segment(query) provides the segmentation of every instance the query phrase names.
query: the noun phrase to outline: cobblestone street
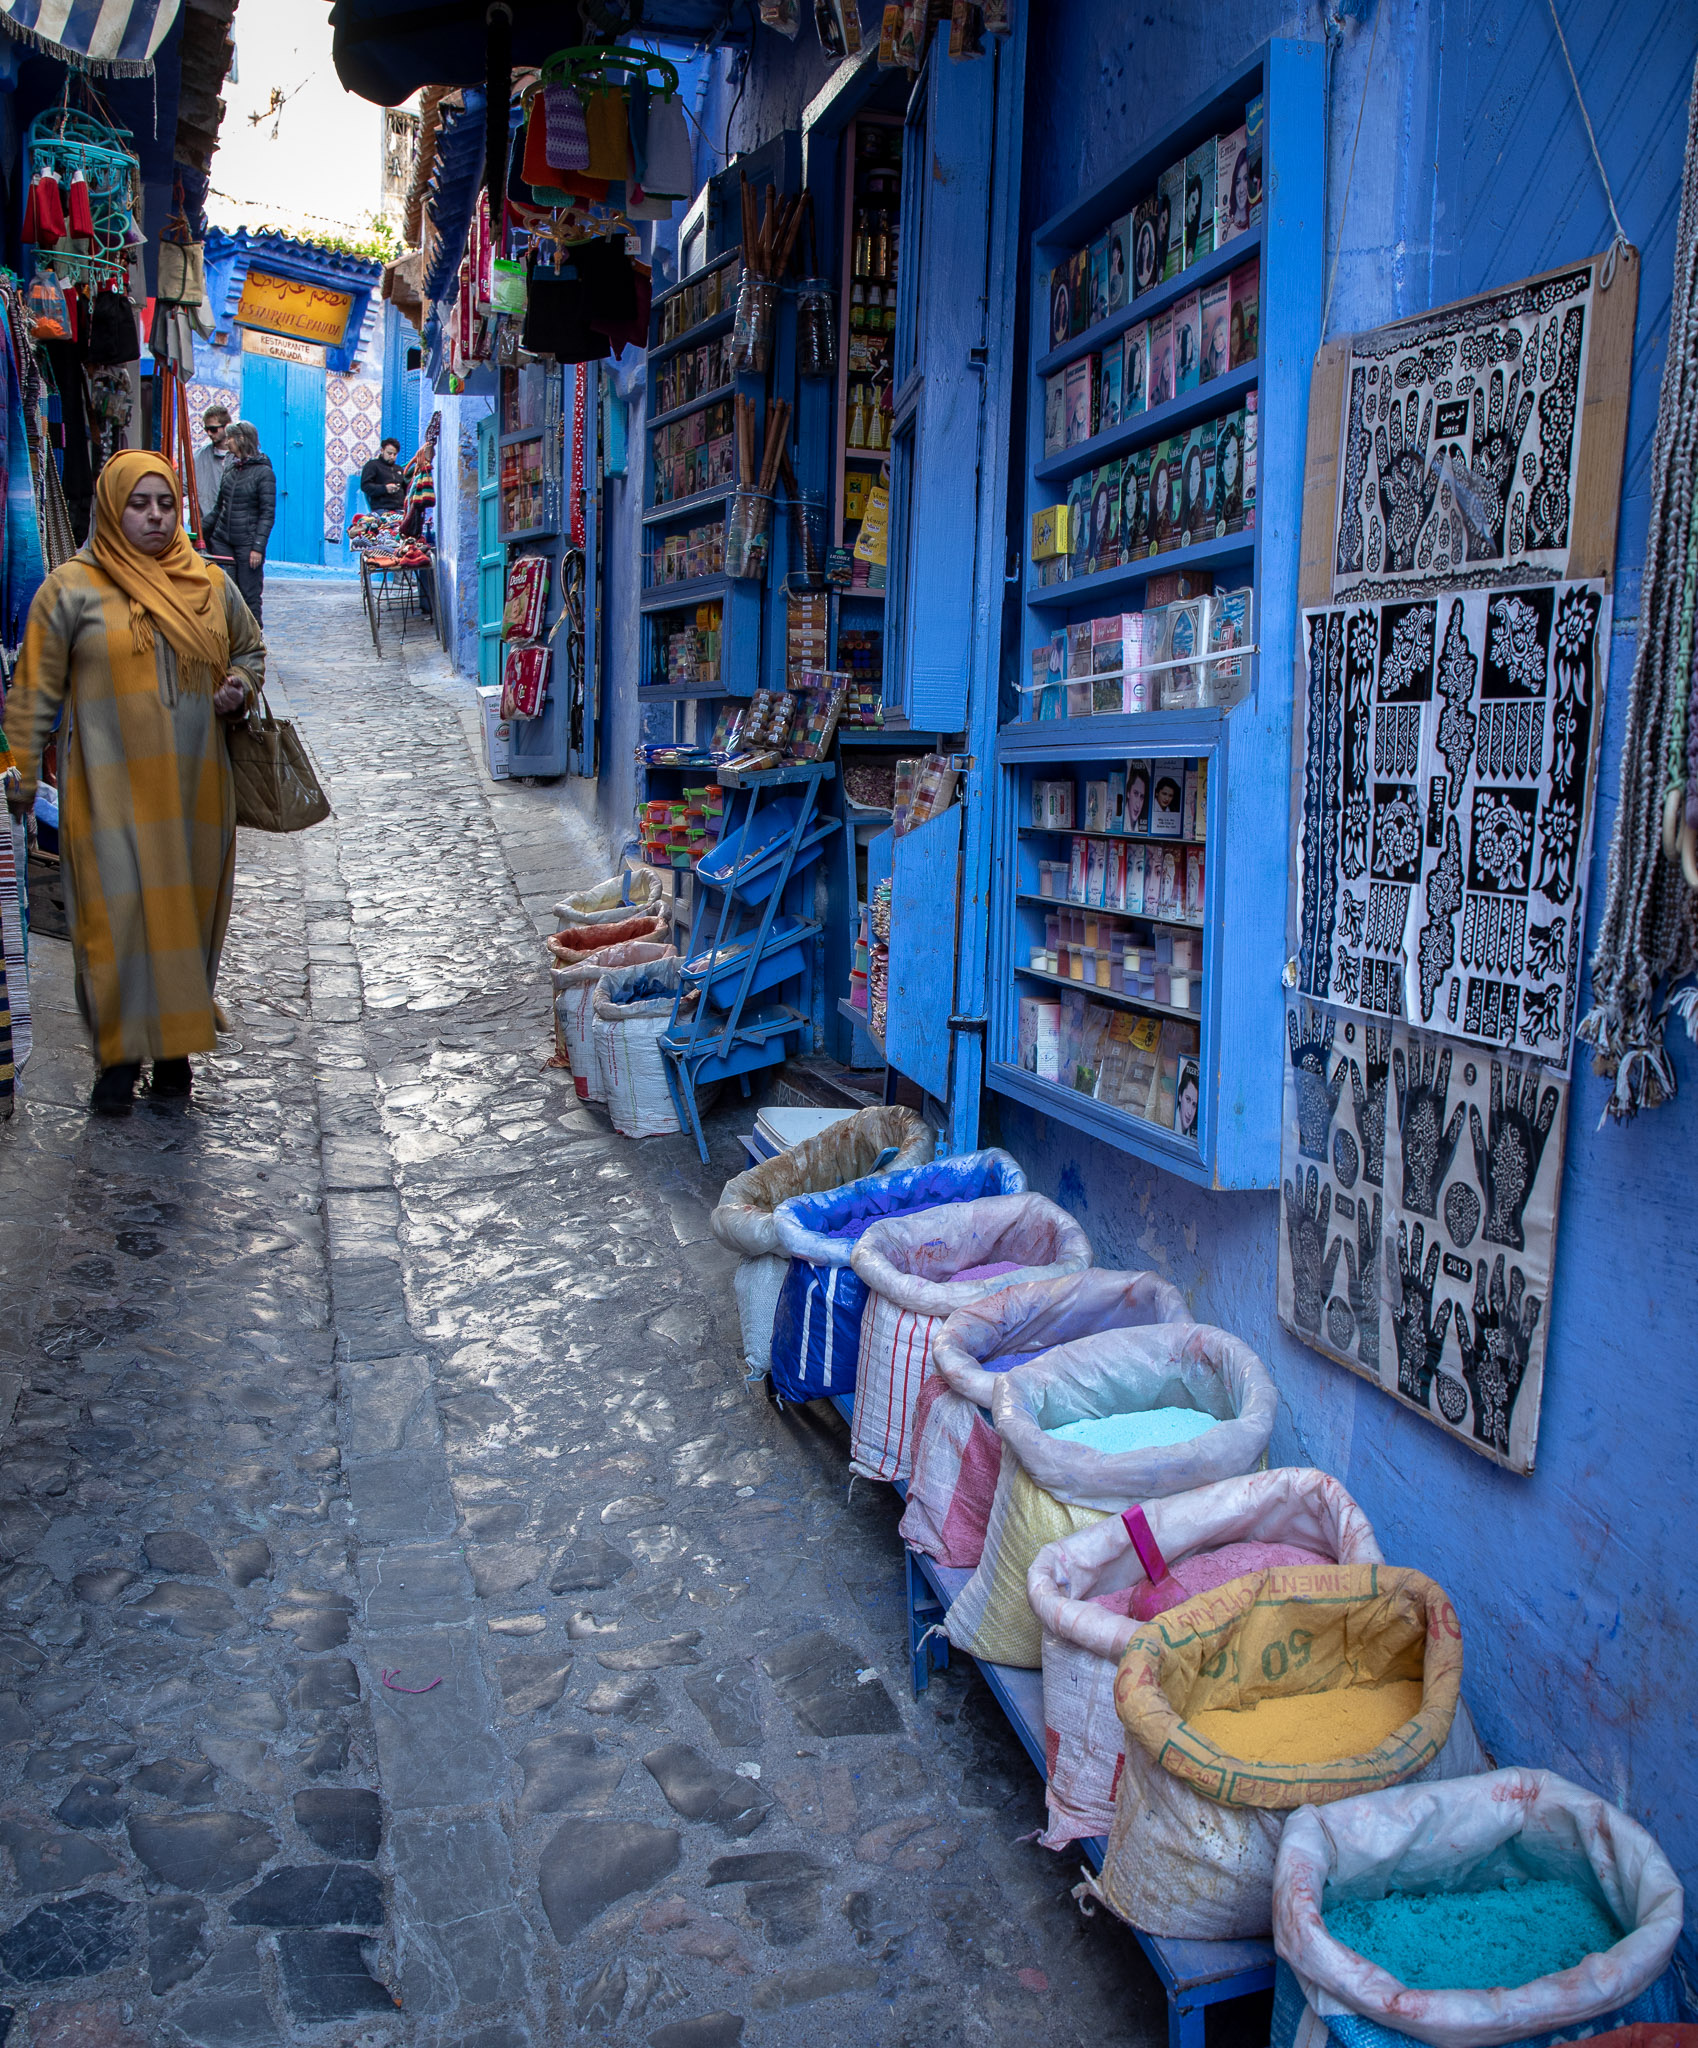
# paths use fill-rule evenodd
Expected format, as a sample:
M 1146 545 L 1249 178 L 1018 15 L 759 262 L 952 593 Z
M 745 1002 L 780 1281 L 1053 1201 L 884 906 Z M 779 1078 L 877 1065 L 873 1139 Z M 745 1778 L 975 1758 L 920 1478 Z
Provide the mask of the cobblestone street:
M 606 872 L 571 835 L 560 792 L 491 784 L 475 751 L 473 694 L 422 634 L 376 660 L 352 583 L 275 582 L 266 595 L 275 704 L 304 722 L 337 815 L 299 838 L 244 836 L 221 992 L 234 1029 L 198 1067 L 192 1106 L 139 1104 L 128 1123 L 93 1123 L 65 944 L 33 942 L 37 1043 L 0 1146 L 9 1304 L 0 1348 L 0 1838 L 7 1862 L 0 1920 L 0 2039 L 34 2048 L 273 2044 L 509 2048 L 590 2038 L 681 2048 L 803 2043 L 1158 2043 L 1167 2033 L 1160 1992 L 1126 1931 L 1073 1905 L 1078 1860 L 1036 1847 L 1042 1787 L 987 1691 L 963 1659 L 911 1697 L 895 1497 L 848 1477 L 844 1427 L 821 1407 L 778 1411 L 743 1381 L 730 1267 L 707 1221 L 751 1111 L 729 1103 L 714 1120 L 711 1168 L 681 1139 L 626 1141 L 550 1067 L 549 977 L 536 926 L 554 895 Z

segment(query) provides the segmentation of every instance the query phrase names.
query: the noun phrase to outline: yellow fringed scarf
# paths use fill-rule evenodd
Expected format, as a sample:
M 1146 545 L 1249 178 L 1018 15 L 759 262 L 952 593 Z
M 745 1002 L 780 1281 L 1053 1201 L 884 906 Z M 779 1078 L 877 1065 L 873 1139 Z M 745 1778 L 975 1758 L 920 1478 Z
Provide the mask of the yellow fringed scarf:
M 212 694 L 220 687 L 229 669 L 230 649 L 225 612 L 210 568 L 193 547 L 181 522 L 182 490 L 175 470 L 160 454 L 140 450 L 117 453 L 101 471 L 96 485 L 94 530 L 89 551 L 100 570 L 129 598 L 133 653 L 152 654 L 157 626 L 177 655 L 180 680 L 187 690 Z M 163 555 L 150 556 L 133 546 L 124 535 L 120 518 L 129 496 L 143 477 L 155 473 L 166 476 L 177 496 L 180 523 Z

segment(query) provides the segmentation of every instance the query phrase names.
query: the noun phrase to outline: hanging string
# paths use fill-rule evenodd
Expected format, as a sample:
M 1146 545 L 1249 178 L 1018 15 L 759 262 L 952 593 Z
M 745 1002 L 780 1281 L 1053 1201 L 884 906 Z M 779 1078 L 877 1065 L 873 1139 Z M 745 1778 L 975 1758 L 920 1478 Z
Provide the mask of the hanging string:
M 1664 849 L 1665 778 L 1676 772 L 1675 728 L 1684 732 L 1692 647 L 1686 569 L 1698 565 L 1693 491 L 1698 462 L 1698 71 L 1694 69 L 1673 269 L 1667 346 L 1652 453 L 1652 498 L 1641 587 L 1639 630 L 1620 757 L 1619 792 L 1608 863 L 1608 892 L 1592 967 L 1593 1007 L 1578 1029 L 1595 1050 L 1595 1068 L 1615 1083 L 1604 1114 L 1624 1121 L 1673 1097 L 1677 1082 L 1663 1037 L 1670 1007 L 1693 1027 L 1696 990 L 1670 991 L 1698 966 L 1698 902 Z
M 1356 124 L 1341 204 L 1340 220 L 1319 330 L 1319 344 L 1325 341 L 1341 255 L 1357 152 L 1365 111 L 1366 98 L 1372 75 L 1372 67 L 1381 15 L 1384 11 L 1386 0 L 1375 7 L 1374 24 L 1370 39 Z
M 1613 281 L 1618 252 L 1630 244 L 1616 207 L 1611 187 L 1554 0 L 1547 0 L 1557 37 L 1571 81 L 1576 102 L 1583 122 L 1614 226 L 1615 236 L 1599 276 L 1599 288 L 1607 290 Z

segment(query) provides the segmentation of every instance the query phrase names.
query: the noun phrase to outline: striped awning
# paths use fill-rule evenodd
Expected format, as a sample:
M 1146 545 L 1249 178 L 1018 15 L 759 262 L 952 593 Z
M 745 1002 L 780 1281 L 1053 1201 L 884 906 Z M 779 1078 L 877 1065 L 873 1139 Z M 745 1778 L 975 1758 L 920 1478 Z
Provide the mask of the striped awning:
M 106 75 L 148 75 L 155 54 L 177 17 L 181 0 L 0 0 L 0 28 L 58 58 Z

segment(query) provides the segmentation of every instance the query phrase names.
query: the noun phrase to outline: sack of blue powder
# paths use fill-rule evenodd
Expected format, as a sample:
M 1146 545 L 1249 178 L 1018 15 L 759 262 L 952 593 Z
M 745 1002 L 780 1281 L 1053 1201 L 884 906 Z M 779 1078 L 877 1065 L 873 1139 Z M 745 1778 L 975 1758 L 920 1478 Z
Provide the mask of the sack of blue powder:
M 1282 1962 L 1272 2037 L 1277 2048 L 1330 2033 L 1353 2048 L 1399 2048 L 1405 2036 L 1442 2048 L 1494 2048 L 1551 2037 L 1570 2039 L 1677 2016 L 1671 1959 L 1682 1929 L 1685 1897 L 1673 1867 L 1646 1829 L 1599 1797 L 1547 1771 L 1512 1768 L 1423 1785 L 1402 1785 L 1295 1812 L 1285 1826 L 1273 1873 L 1273 1940 Z

